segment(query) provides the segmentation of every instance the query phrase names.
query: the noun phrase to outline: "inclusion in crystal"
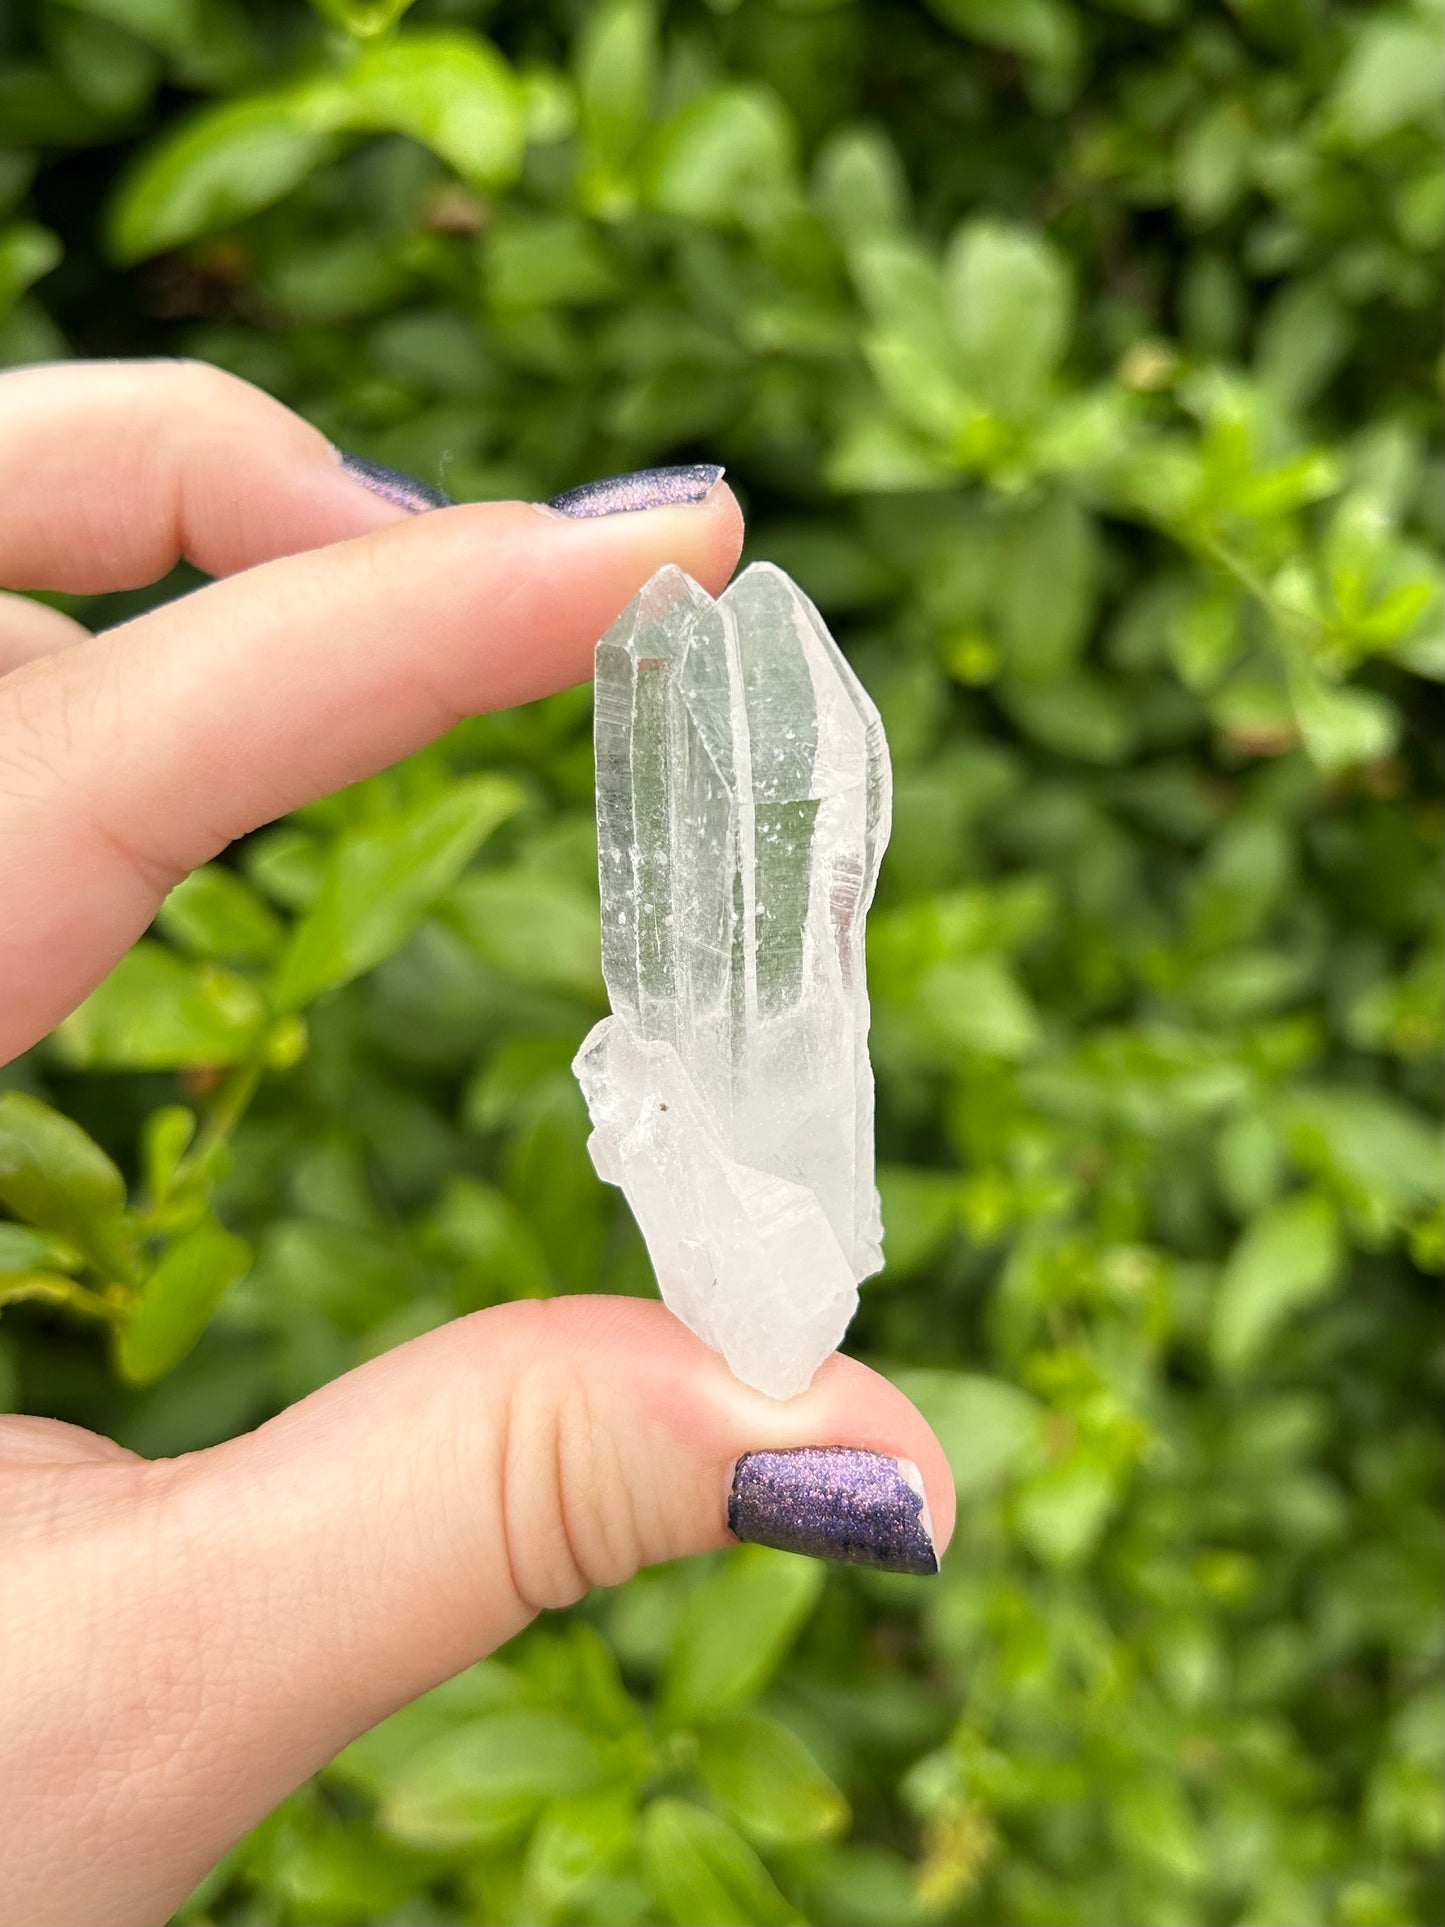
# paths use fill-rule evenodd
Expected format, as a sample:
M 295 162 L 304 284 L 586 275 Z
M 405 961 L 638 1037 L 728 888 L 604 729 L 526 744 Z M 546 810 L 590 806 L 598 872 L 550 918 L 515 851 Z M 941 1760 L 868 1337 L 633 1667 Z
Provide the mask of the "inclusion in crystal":
M 574 1063 L 594 1123 L 589 1148 L 599 1176 L 622 1187 L 646 1240 L 664 1301 L 749 1384 L 780 1398 L 800 1392 L 840 1340 L 857 1304 L 857 1283 L 882 1266 L 863 929 L 890 823 L 891 773 L 880 716 L 811 603 L 781 570 L 762 562 L 747 569 L 717 602 L 675 566 L 659 571 L 597 646 L 595 736 L 604 972 L 613 1014 L 592 1029 Z

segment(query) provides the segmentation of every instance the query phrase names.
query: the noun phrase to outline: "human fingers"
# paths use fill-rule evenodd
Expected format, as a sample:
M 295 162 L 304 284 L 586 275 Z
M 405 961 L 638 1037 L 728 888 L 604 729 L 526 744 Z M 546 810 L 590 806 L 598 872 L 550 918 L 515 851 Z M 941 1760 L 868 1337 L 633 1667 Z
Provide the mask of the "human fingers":
M 0 676 L 36 658 L 54 653 L 86 639 L 89 632 L 82 625 L 60 612 L 26 597 L 0 592 Z
M 465 715 L 526 700 L 587 676 L 596 638 L 659 566 L 674 561 L 714 591 L 729 577 L 741 544 L 741 517 L 731 492 L 701 471 L 710 492 L 697 504 L 577 518 L 521 503 L 479 504 L 419 515 L 349 542 L 266 563 L 14 672 L 0 683 L 0 890 L 8 909 L 0 928 L 0 1061 L 34 1041 L 77 1004 L 143 930 L 168 888 L 239 834 L 406 755 Z
M 45 1655 L 32 1683 L 22 1675 L 6 1727 L 41 1771 L 0 1757 L 0 1781 L 19 1803 L 17 1840 L 86 1838 L 85 1854 L 16 1855 L 0 1865 L 0 1920 L 68 1923 L 154 1920 L 164 1916 L 243 1831 L 361 1730 L 513 1635 L 539 1610 L 573 1603 L 590 1585 L 619 1583 L 642 1565 L 731 1543 L 729 1520 L 748 1538 L 902 1571 L 929 1572 L 952 1530 L 953 1488 L 939 1445 L 913 1406 L 865 1366 L 835 1357 L 807 1393 L 781 1404 L 740 1385 L 718 1358 L 657 1303 L 590 1297 L 504 1305 L 440 1329 L 358 1369 L 257 1431 L 189 1459 L 149 1467 L 102 1466 L 70 1487 L 109 1494 L 84 1513 L 60 1514 L 41 1552 L 49 1584 L 18 1574 L 14 1587 L 22 1649 L 28 1639 Z M 68 1515 L 76 1520 L 73 1557 L 56 1553 Z
M 369 532 L 441 499 L 422 487 L 411 505 L 365 485 L 320 432 L 263 391 L 216 368 L 194 361 L 64 363 L 0 372 L 0 585 L 91 593 L 137 586 L 159 578 L 184 556 L 210 575 L 225 575 L 263 561 Z

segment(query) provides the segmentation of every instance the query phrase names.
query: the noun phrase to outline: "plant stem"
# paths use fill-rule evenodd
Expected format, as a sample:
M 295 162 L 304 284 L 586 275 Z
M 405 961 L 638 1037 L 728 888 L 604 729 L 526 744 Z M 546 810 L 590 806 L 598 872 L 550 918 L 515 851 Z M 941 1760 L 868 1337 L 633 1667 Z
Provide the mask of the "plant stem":
M 1312 641 L 1327 639 L 1327 630 L 1318 619 L 1280 603 L 1266 580 L 1243 558 L 1216 536 L 1203 536 L 1196 539 L 1203 552 L 1231 577 L 1263 607 L 1280 629 L 1288 635 L 1292 630 L 1296 638 Z
M 232 1067 L 222 1082 L 215 1100 L 208 1109 L 204 1123 L 194 1145 L 177 1167 L 168 1191 L 173 1191 L 190 1177 L 228 1141 L 245 1114 L 259 1087 L 265 1067 L 260 1058 Z
M 123 1304 L 110 1301 L 99 1293 L 61 1274 L 37 1272 L 18 1276 L 0 1284 L 0 1306 L 27 1300 L 58 1304 L 88 1317 L 112 1324 L 123 1315 Z

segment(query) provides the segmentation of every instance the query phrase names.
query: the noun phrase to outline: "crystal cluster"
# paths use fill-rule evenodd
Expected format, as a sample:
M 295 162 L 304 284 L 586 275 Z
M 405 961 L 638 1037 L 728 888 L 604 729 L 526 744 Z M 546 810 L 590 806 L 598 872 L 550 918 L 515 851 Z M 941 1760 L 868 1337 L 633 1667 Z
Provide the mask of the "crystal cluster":
M 593 1028 L 574 1061 L 594 1125 L 589 1147 L 599 1177 L 622 1187 L 645 1237 L 665 1302 L 749 1384 L 780 1398 L 802 1391 L 841 1337 L 857 1304 L 857 1283 L 882 1265 L 873 1144 L 873 1082 L 868 1056 L 864 924 L 890 822 L 891 774 L 880 716 L 809 601 L 780 569 L 754 564 L 716 601 L 674 566 L 657 573 L 597 646 L 596 765 L 604 972 L 613 1014 Z

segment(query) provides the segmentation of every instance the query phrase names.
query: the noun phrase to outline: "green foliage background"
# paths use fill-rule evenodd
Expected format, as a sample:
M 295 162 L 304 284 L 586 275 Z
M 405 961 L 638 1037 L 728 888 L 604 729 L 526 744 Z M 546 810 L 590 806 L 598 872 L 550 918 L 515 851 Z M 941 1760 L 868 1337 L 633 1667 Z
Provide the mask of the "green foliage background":
M 657 459 L 722 458 L 751 510 L 751 548 L 788 566 L 823 606 L 885 710 L 898 774 L 898 822 L 871 936 L 888 1254 L 851 1338 L 924 1404 L 956 1465 L 962 1521 L 938 1583 L 834 1572 L 750 1549 L 597 1596 L 364 1739 L 237 1850 L 184 1911 L 187 1922 L 1137 1923 L 1384 1927 L 1440 1918 L 1439 1480 L 1440 938 L 1440 5 L 1206 0 L 606 0 L 350 0 L 21 0 L 0 15 L 0 362 L 74 354 L 192 353 L 258 381 L 351 448 L 471 495 L 533 495 Z M 0 1400 L 106 1428 L 145 1452 L 176 1452 L 244 1427 L 369 1354 L 455 1314 L 513 1295 L 651 1288 L 633 1228 L 590 1171 L 568 1057 L 600 1006 L 587 691 L 468 724 L 434 751 L 256 835 L 175 892 L 152 935 L 59 1033 L 6 1073 L 0 1104 Z M 102 623 L 148 598 L 87 608 Z

